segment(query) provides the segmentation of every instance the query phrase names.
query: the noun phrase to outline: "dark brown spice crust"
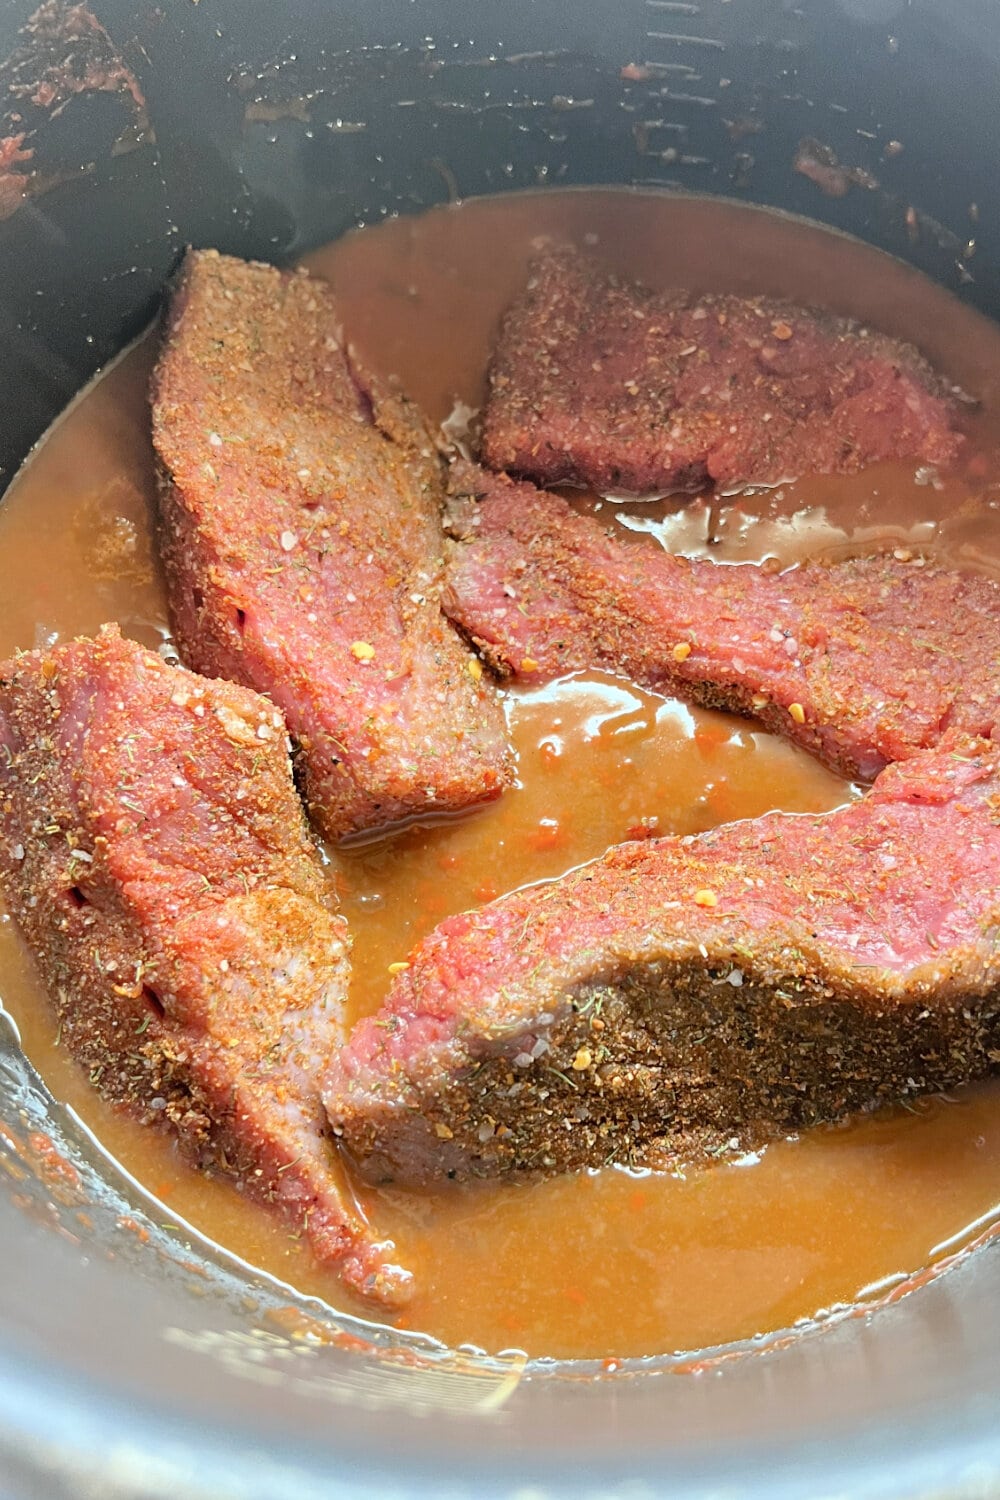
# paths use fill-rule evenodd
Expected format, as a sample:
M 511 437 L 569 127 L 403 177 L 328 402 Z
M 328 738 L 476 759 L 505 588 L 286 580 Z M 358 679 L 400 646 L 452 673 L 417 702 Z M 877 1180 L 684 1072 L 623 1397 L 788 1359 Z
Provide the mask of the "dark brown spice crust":
M 617 1161 L 653 1168 L 687 1157 L 753 1148 L 776 1135 L 984 1075 L 1000 1065 L 1000 751 L 982 747 L 925 754 L 885 772 L 867 798 L 821 818 L 775 814 L 691 839 L 671 838 L 624 845 L 567 876 L 449 919 L 417 947 L 382 1011 L 360 1023 L 329 1071 L 323 1093 L 331 1122 L 367 1178 L 411 1185 L 513 1172 L 560 1172 Z

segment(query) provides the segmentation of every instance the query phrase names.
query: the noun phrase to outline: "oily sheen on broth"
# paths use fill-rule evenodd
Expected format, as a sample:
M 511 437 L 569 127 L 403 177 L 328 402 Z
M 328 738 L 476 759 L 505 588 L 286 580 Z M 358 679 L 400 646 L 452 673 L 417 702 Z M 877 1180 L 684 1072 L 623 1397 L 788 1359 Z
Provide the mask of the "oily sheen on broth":
M 895 1284 L 954 1247 L 995 1206 L 1000 1144 L 1000 1087 L 986 1085 L 780 1143 L 734 1165 L 641 1175 L 612 1169 L 518 1187 L 489 1186 L 436 1196 L 356 1187 L 361 1204 L 417 1278 L 418 1294 L 400 1321 L 446 1340 L 560 1356 L 617 1356 L 696 1348 L 779 1328 Z M 736 496 L 619 504 L 577 490 L 572 504 L 615 523 L 633 546 L 669 549 L 726 563 L 842 556 L 887 544 L 999 573 L 1000 331 L 900 264 L 818 228 L 724 203 L 590 190 L 483 200 L 358 232 L 310 256 L 307 264 L 332 282 L 365 366 L 396 377 L 435 423 L 481 404 L 490 349 L 501 310 L 522 287 L 528 262 L 546 236 L 585 245 L 615 270 L 661 287 L 784 297 L 859 318 L 918 345 L 929 361 L 978 400 L 960 463 L 946 475 L 915 463 L 886 463 L 859 475 L 800 479 Z M 518 757 L 517 784 L 496 804 L 468 816 L 431 819 L 330 855 L 353 938 L 352 1017 L 375 1011 L 412 944 L 444 917 L 531 882 L 553 878 L 630 836 L 698 831 L 770 810 L 824 811 L 854 798 L 857 790 L 793 747 L 745 722 L 658 696 L 610 674 L 591 673 L 508 693 L 504 705 Z M 93 385 L 51 431 L 0 505 L 0 655 L 94 631 L 108 619 L 153 648 L 169 641 L 152 521 L 153 477 L 146 391 L 154 344 L 147 338 Z M 52 1093 L 78 1110 L 107 1149 L 176 1213 L 254 1264 L 335 1305 L 357 1313 L 360 1306 L 260 1209 L 184 1166 L 167 1140 L 103 1106 L 55 1040 L 54 1014 L 8 920 L 0 924 L 0 991 Z

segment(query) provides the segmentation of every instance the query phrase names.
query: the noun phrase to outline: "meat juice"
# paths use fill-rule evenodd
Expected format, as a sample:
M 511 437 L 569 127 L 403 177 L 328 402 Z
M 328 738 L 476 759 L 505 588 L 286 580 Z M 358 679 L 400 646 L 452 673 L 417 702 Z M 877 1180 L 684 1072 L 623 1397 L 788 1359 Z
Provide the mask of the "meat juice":
M 781 1142 L 738 1162 L 645 1175 L 614 1168 L 569 1178 L 420 1195 L 358 1187 L 361 1205 L 417 1277 L 417 1296 L 397 1324 L 453 1342 L 563 1357 L 647 1354 L 704 1347 L 788 1326 L 829 1309 L 880 1298 L 1000 1220 L 1000 1084 L 985 1084 Z M 817 226 L 722 202 L 590 189 L 480 200 L 360 231 L 309 256 L 308 267 L 332 281 L 363 364 L 397 378 L 433 420 L 461 433 L 482 399 L 488 355 L 501 308 L 521 289 L 530 257 L 549 238 L 585 245 L 615 270 L 659 287 L 781 296 L 859 318 L 913 343 L 972 398 L 964 458 L 947 476 L 913 463 L 884 464 L 859 475 L 812 477 L 735 495 L 626 504 L 581 492 L 572 497 L 639 547 L 661 547 L 725 564 L 842 555 L 886 545 L 1000 573 L 1000 330 L 904 266 Z M 769 810 L 826 811 L 860 793 L 798 750 L 743 721 L 662 697 L 598 672 L 507 694 L 504 705 L 518 755 L 518 783 L 499 803 L 460 818 L 433 819 L 330 853 L 353 939 L 352 1017 L 377 1009 L 389 985 L 389 969 L 441 918 L 530 882 L 553 878 L 628 837 L 697 831 Z M 147 337 L 95 382 L 46 437 L 0 506 L 0 655 L 94 631 L 109 619 L 149 646 L 171 648 L 152 523 L 154 485 L 145 389 L 156 346 Z M 344 1311 L 366 1313 L 269 1215 L 183 1165 L 170 1142 L 106 1107 L 56 1041 L 54 1015 L 9 920 L 0 922 L 0 995 L 54 1095 L 74 1107 L 111 1154 L 174 1213 L 244 1259 Z

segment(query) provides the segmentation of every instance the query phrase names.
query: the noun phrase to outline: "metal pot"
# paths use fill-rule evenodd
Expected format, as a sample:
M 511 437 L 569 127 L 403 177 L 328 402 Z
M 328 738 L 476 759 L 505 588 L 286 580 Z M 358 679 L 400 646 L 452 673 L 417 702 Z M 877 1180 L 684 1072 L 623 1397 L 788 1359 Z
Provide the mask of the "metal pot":
M 1000 313 L 1000 205 L 992 186 L 1000 134 L 1000 14 L 994 0 L 547 0 L 290 0 L 270 6 L 239 0 L 93 0 L 93 8 L 6 0 L 0 20 L 0 329 L 0 479 L 6 483 L 34 441 L 84 381 L 145 323 L 185 242 L 284 260 L 357 224 L 460 196 L 535 186 L 614 182 L 725 194 L 806 214 L 900 254 L 987 312 Z M 53 1101 L 20 1053 L 12 1026 L 0 1022 L 0 1496 L 206 1497 L 453 1496 L 839 1495 L 1000 1494 L 1000 1245 L 986 1246 L 894 1306 L 750 1348 L 604 1368 L 486 1358 L 334 1317 L 173 1225 L 105 1158 L 68 1110 Z

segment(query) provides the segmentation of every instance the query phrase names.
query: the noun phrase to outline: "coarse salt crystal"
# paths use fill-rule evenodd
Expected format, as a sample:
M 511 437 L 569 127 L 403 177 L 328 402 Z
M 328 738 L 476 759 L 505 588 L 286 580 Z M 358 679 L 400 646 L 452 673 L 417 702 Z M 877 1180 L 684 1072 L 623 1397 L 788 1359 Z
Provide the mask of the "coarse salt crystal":
M 294 533 L 288 530 L 281 532 L 280 541 L 280 545 L 283 551 L 287 552 L 291 552 L 296 545 L 297 539 Z

